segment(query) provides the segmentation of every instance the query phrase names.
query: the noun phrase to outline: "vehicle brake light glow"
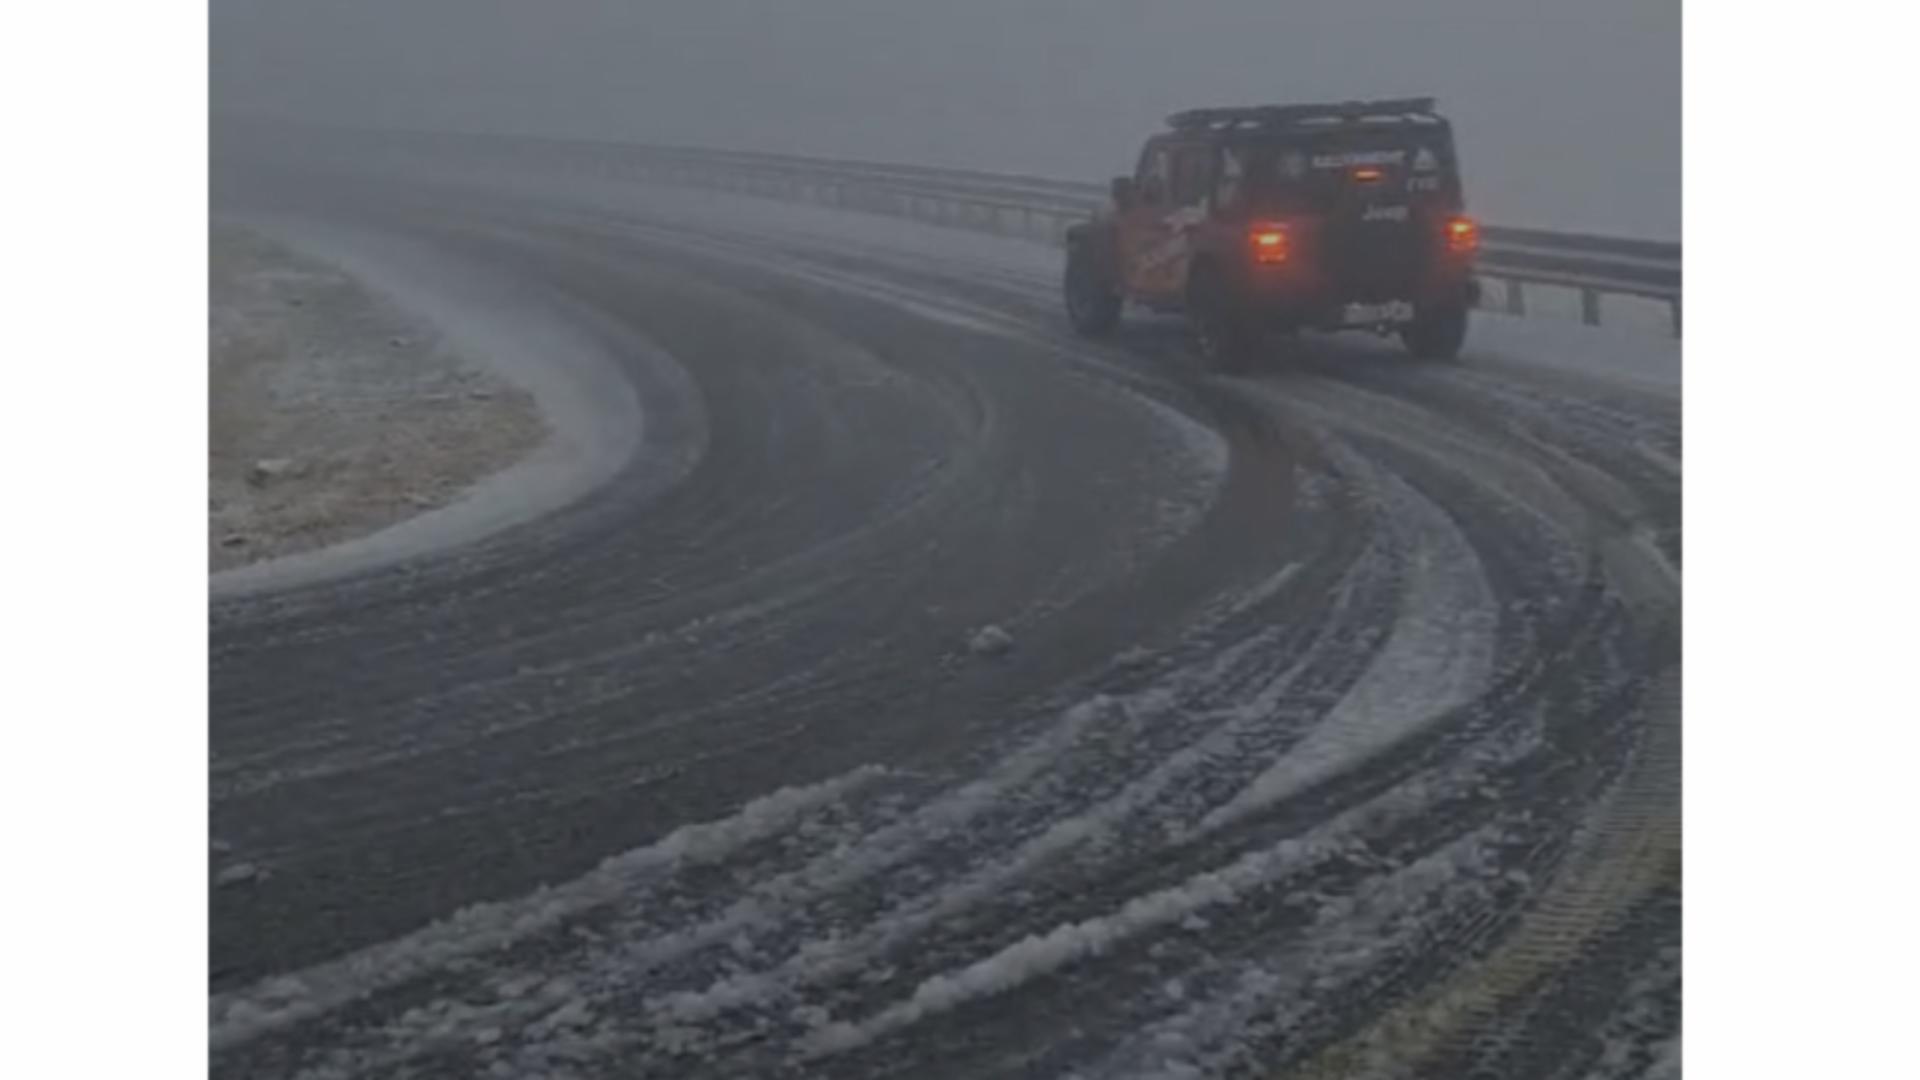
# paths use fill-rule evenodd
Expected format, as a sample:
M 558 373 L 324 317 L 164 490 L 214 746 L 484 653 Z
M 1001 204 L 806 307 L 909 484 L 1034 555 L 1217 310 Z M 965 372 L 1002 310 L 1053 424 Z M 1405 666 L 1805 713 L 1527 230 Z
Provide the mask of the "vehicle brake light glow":
M 1260 225 L 1254 227 L 1250 234 L 1250 242 L 1256 263 L 1271 264 L 1284 262 L 1288 258 L 1289 248 L 1288 237 L 1283 227 L 1276 225 Z
M 1447 246 L 1450 251 L 1463 254 L 1476 251 L 1480 245 L 1480 234 L 1477 222 L 1467 217 L 1456 217 L 1449 220 L 1446 227 Z

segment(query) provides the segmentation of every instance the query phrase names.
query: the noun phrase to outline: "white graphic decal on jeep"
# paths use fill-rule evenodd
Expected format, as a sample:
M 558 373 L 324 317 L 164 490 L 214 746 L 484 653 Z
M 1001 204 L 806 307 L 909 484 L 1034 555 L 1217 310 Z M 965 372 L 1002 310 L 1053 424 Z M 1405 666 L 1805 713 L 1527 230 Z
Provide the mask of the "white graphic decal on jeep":
M 1166 236 L 1158 243 L 1142 251 L 1136 262 L 1136 271 L 1143 275 L 1157 272 L 1187 255 L 1191 247 L 1190 228 L 1206 220 L 1207 212 L 1205 206 L 1182 207 L 1163 218 L 1168 231 Z
M 1406 159 L 1406 150 L 1400 149 L 1355 152 L 1317 155 L 1312 159 L 1313 166 L 1318 169 L 1332 169 L 1360 165 L 1399 165 Z

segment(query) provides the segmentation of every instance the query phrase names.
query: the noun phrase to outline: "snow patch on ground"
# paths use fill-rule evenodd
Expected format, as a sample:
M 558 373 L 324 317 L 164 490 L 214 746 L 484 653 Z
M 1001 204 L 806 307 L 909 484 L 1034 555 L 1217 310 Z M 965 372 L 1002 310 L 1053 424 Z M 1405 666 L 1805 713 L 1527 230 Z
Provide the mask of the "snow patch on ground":
M 974 1000 L 1004 992 L 1084 958 L 1109 951 L 1120 943 L 1152 930 L 1172 926 L 1209 909 L 1228 905 L 1309 861 L 1329 853 L 1317 843 L 1287 839 L 1269 849 L 1254 852 L 1221 869 L 1198 874 L 1178 886 L 1135 897 L 1113 913 L 1057 927 L 1044 935 L 1033 935 L 959 971 L 932 976 L 921 983 L 910 998 L 857 1022 L 836 1022 L 818 1031 L 802 1051 L 809 1056 L 825 1056 L 854 1049 L 934 1014 L 950 1011 Z
M 1202 819 L 1201 832 L 1223 828 L 1330 779 L 1411 736 L 1473 698 L 1491 677 L 1499 609 L 1477 554 L 1445 511 L 1390 473 L 1355 462 L 1352 467 L 1366 470 L 1387 508 L 1385 527 L 1393 542 L 1407 550 L 1407 583 L 1399 614 L 1382 649 L 1331 712 L 1294 747 L 1229 802 Z
M 472 484 L 524 457 L 546 437 L 533 396 L 471 363 L 430 328 L 336 267 L 307 259 L 231 222 L 216 222 L 209 240 L 209 552 L 215 572 L 343 542 L 456 500 Z
M 1679 1076 L 1680 1034 L 1675 1028 L 1675 1008 L 1680 1001 L 1681 951 L 1677 945 L 1664 949 L 1622 989 L 1616 1012 L 1596 1034 L 1601 1043 L 1601 1051 L 1584 1080 L 1651 1080 Z
M 932 841 L 962 831 L 977 818 L 1003 806 L 1009 797 L 1057 761 L 1061 754 L 1112 716 L 1113 699 L 1096 698 L 1066 710 L 1054 724 L 1002 757 L 988 774 L 952 789 L 904 817 L 858 839 L 841 844 L 795 870 L 768 877 L 711 918 L 660 933 L 647 921 L 613 928 L 618 945 L 596 954 L 588 968 L 565 977 L 567 999 L 620 995 L 660 965 L 708 947 L 744 940 L 787 924 L 808 899 L 831 895 L 908 862 Z M 489 974 L 488 991 L 496 1003 L 483 1006 L 445 999 L 410 1011 L 384 1034 L 397 1059 L 405 1059 L 429 1032 L 467 1028 L 480 1023 L 505 1026 L 524 1025 L 563 999 L 532 998 L 510 990 L 528 974 L 504 969 Z M 747 974 L 698 995 L 672 995 L 648 1004 L 655 1021 L 677 1016 L 690 1022 L 772 994 L 771 976 Z M 409 944 L 421 935 L 376 948 L 398 955 L 375 966 L 407 969 L 400 974 L 329 998 L 328 1010 L 427 970 L 493 948 L 488 938 L 460 932 L 458 951 L 438 950 L 418 961 L 412 958 L 434 943 Z M 679 1043 L 694 1045 L 700 1034 L 682 1023 L 650 1026 L 649 1044 L 660 1050 Z M 552 892 L 596 898 L 588 906 L 617 898 L 607 887 L 580 878 Z M 554 1049 L 521 1032 L 516 1039 L 528 1054 L 541 1057 Z M 513 902 L 515 908 L 537 909 L 543 901 L 540 894 Z M 603 1035 L 625 1046 L 618 1032 Z
M 843 798 L 886 774 L 884 769 L 867 765 L 818 784 L 782 789 L 753 800 L 730 818 L 682 827 L 652 845 L 608 858 L 592 871 L 561 886 L 542 889 L 517 900 L 476 904 L 407 936 L 291 974 L 272 977 L 244 991 L 214 997 L 210 1042 L 216 1051 L 241 1045 L 281 1028 L 325 1014 L 375 992 L 443 968 L 453 962 L 494 951 L 626 896 L 645 883 L 686 866 L 710 862 L 794 827 L 801 818 Z
M 1223 981 L 1223 989 L 1159 1022 L 1119 1046 L 1096 1075 L 1148 1078 L 1236 1075 L 1240 1069 L 1257 1065 L 1262 1042 L 1295 1026 L 1337 986 L 1379 965 L 1381 956 L 1411 946 L 1433 931 L 1437 917 L 1485 900 L 1497 870 L 1494 848 L 1500 830 L 1485 826 L 1406 866 L 1363 883 L 1353 894 L 1324 900 L 1310 925 L 1292 936 L 1299 943 L 1273 957 L 1238 962 L 1238 973 Z
M 236 862 L 225 867 L 215 876 L 214 885 L 220 888 L 259 883 L 271 876 L 266 868 L 250 862 Z
M 276 218 L 245 222 L 270 237 L 341 268 L 434 326 L 465 355 L 485 365 L 534 396 L 552 437 L 517 464 L 477 483 L 456 501 L 373 534 L 320 550 L 267 561 L 213 576 L 211 585 L 216 598 L 287 587 L 359 572 L 476 539 L 561 507 L 615 475 L 633 457 L 642 437 L 642 416 L 635 390 L 600 343 L 577 330 L 569 316 L 487 274 L 451 262 L 418 245 L 308 221 Z M 656 350 L 650 362 L 670 365 L 672 361 Z
M 1333 380 L 1317 380 L 1288 387 L 1284 396 L 1270 392 L 1266 395 L 1290 413 L 1304 415 L 1315 423 L 1345 434 L 1363 435 L 1399 446 L 1458 475 L 1538 523 L 1570 551 L 1582 547 L 1593 526 L 1592 512 L 1568 491 L 1559 477 L 1543 468 L 1538 457 L 1529 458 L 1508 449 L 1482 432 L 1403 400 Z M 1539 453 L 1590 476 L 1593 470 L 1547 446 L 1534 443 Z M 1501 434 L 1516 439 L 1518 433 L 1507 431 Z
M 1655 1059 L 1645 1074 L 1644 1080 L 1680 1080 L 1682 1073 L 1682 1037 L 1676 1037 L 1660 1045 L 1656 1051 Z
M 969 650 L 977 656 L 994 657 L 1003 655 L 1011 651 L 1015 640 L 999 625 L 988 625 L 975 632 L 971 637 L 968 644 Z
M 1304 661 L 1279 673 L 1231 713 L 1206 718 L 1218 724 L 1201 739 L 1179 751 L 1141 778 L 1083 813 L 1060 819 L 1023 843 L 1010 856 L 960 880 L 879 914 L 858 934 L 829 936 L 803 945 L 783 965 L 767 974 L 729 978 L 703 991 L 673 995 L 658 1005 L 660 1013 L 675 1026 L 707 1021 L 725 1011 L 779 999 L 807 983 L 848 973 L 909 941 L 948 918 L 1015 886 L 1026 874 L 1079 848 L 1107 840 L 1119 825 L 1151 809 L 1170 786 L 1181 777 L 1241 748 L 1246 730 L 1264 721 L 1306 665 Z M 1223 668 L 1242 650 L 1230 650 L 1229 654 L 1171 673 L 1142 692 L 1114 699 L 1136 726 L 1180 722 L 1185 708 L 1166 688 L 1171 683 L 1206 685 L 1217 680 Z M 1298 571 L 1299 564 L 1289 564 L 1266 588 L 1275 591 Z M 1264 635 L 1246 647 L 1264 643 Z
M 1679 395 L 1682 381 L 1682 340 L 1657 331 L 1605 325 L 1596 327 L 1544 319 L 1517 318 L 1490 312 L 1475 312 L 1464 356 L 1466 362 L 1486 361 L 1514 366 L 1547 369 L 1602 379 L 1669 396 Z
M 1231 458 L 1230 446 L 1220 433 L 1185 413 L 1143 393 L 1127 390 L 1127 394 L 1160 422 L 1160 428 L 1169 434 L 1169 460 L 1180 462 L 1178 479 L 1169 487 L 1175 493 L 1160 505 L 1154 527 L 1156 535 L 1163 539 L 1180 536 L 1188 532 L 1214 503 L 1227 477 Z

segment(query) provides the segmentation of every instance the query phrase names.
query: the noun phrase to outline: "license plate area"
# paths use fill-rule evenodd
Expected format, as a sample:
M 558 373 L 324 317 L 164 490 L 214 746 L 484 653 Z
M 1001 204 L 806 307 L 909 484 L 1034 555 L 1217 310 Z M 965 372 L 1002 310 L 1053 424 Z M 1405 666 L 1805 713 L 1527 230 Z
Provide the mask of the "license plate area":
M 1341 322 L 1344 327 L 1364 327 L 1411 322 L 1414 316 L 1411 303 L 1403 300 L 1397 300 L 1381 303 L 1355 303 L 1346 305 L 1341 311 Z

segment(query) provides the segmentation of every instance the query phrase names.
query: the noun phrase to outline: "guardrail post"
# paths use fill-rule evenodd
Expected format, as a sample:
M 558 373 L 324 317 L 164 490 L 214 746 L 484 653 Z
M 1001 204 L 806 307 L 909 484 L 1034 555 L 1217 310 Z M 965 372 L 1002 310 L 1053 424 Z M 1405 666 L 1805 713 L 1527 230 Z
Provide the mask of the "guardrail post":
M 1506 310 L 1508 315 L 1515 317 L 1525 317 L 1526 309 L 1523 283 L 1517 279 L 1509 278 L 1504 281 L 1506 296 Z
M 1675 296 L 1672 300 L 1670 306 L 1673 336 L 1677 338 L 1682 337 L 1682 302 L 1680 296 Z
M 1591 288 L 1582 288 L 1581 295 L 1582 318 L 1585 324 L 1591 326 L 1599 326 L 1601 321 L 1600 304 L 1600 296 L 1599 291 Z

